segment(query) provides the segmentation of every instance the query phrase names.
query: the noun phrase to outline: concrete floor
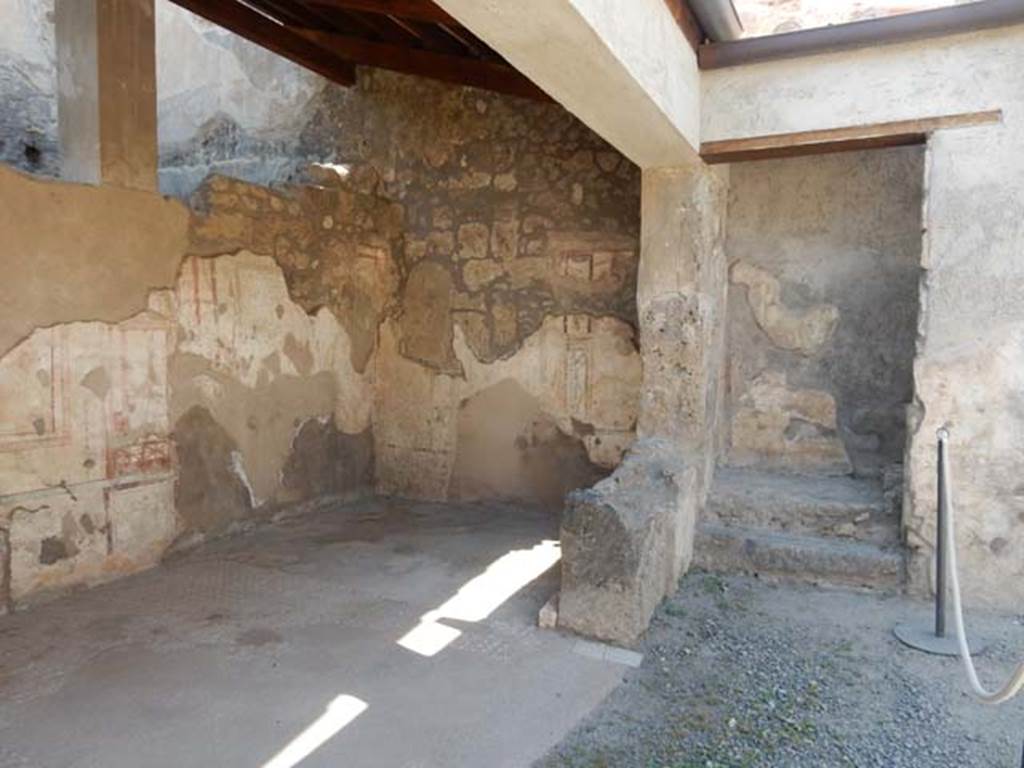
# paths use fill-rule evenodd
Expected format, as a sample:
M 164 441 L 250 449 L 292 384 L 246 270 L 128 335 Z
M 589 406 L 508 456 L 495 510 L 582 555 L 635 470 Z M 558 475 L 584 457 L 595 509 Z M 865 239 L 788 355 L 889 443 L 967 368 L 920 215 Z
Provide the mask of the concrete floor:
M 557 522 L 549 513 L 505 505 L 442 505 L 375 500 L 329 506 L 204 545 L 149 572 L 0 618 L 0 767 L 149 766 L 384 767 L 527 766 L 555 744 L 621 681 L 627 667 L 602 658 L 573 638 L 535 628 L 538 609 L 557 588 L 557 567 L 534 579 L 553 561 Z

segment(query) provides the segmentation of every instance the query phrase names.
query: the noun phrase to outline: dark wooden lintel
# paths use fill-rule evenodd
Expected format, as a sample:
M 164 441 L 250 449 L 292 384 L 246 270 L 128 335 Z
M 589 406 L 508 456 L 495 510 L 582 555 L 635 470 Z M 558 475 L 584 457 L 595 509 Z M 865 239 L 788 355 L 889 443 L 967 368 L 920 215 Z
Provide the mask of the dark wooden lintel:
M 981 111 L 822 130 L 774 134 L 747 138 L 704 142 L 701 146 L 701 157 L 708 164 L 730 163 L 775 158 L 790 157 L 925 143 L 929 134 L 937 130 L 969 127 L 1001 122 L 1002 110 Z

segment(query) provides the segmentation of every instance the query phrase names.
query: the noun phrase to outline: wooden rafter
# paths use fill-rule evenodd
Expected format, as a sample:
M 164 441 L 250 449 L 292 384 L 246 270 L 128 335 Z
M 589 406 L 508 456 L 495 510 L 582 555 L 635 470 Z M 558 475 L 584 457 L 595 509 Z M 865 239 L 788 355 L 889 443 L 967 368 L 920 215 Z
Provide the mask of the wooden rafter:
M 548 96 L 527 78 L 507 64 L 370 41 L 345 35 L 306 29 L 293 29 L 293 33 L 302 37 L 317 46 L 355 64 L 376 67 L 539 100 L 550 100 Z
M 459 24 L 456 20 L 431 0 L 308 0 L 312 4 L 347 10 L 386 15 L 417 21 L 448 24 Z
M 540 100 L 549 100 L 547 95 L 431 0 L 171 0 L 182 7 L 340 84 L 353 85 L 356 65 L 375 67 Z
M 233 0 L 172 0 L 176 4 L 273 52 L 342 85 L 351 85 L 355 83 L 355 69 L 352 63 L 332 52 L 317 46 L 310 45 L 308 40 L 289 27 L 282 25 L 269 17 Z

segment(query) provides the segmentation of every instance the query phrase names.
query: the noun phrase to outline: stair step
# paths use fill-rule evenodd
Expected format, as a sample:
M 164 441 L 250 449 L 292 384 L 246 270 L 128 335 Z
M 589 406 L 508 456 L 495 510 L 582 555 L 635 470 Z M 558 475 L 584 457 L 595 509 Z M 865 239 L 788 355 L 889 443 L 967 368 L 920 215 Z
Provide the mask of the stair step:
M 880 546 L 869 542 L 804 535 L 754 528 L 704 522 L 697 525 L 693 564 L 708 571 L 739 572 L 791 581 L 831 584 L 889 590 L 897 590 L 902 587 L 905 576 L 904 558 L 899 548 Z
M 854 539 L 882 546 L 893 546 L 899 543 L 898 511 L 891 508 L 886 502 L 880 481 L 842 476 L 813 476 L 776 473 L 747 469 L 721 467 L 717 470 L 707 504 L 705 518 L 707 522 L 790 533 Z

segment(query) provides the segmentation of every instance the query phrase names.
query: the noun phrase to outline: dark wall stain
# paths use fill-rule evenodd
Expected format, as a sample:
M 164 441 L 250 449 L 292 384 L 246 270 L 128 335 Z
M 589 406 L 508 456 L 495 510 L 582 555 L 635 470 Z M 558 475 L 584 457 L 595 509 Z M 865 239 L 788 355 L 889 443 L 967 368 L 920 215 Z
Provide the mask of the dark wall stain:
M 187 530 L 205 532 L 215 531 L 233 520 L 244 517 L 251 509 L 249 494 L 241 480 L 232 469 L 232 454 L 238 446 L 205 407 L 194 406 L 182 415 L 177 422 L 172 434 L 177 446 L 179 470 L 175 491 L 176 508 Z
M 347 434 L 338 430 L 332 416 L 329 420 L 310 419 L 303 424 L 296 436 L 292 452 L 283 469 L 283 483 L 284 487 L 298 492 L 302 498 L 329 495 L 340 495 L 372 488 L 374 465 L 372 426 L 358 434 Z
M 63 538 L 55 536 L 43 538 L 40 544 L 39 562 L 44 565 L 51 565 L 65 559 L 69 558 L 71 554 Z
M 586 449 L 578 434 L 565 434 L 551 416 L 542 410 L 539 401 L 527 392 L 515 380 L 506 379 L 464 401 L 458 415 L 458 445 L 449 493 L 454 499 L 501 498 L 537 501 L 550 506 L 561 506 L 566 493 L 573 489 L 591 486 L 610 472 L 590 462 Z

